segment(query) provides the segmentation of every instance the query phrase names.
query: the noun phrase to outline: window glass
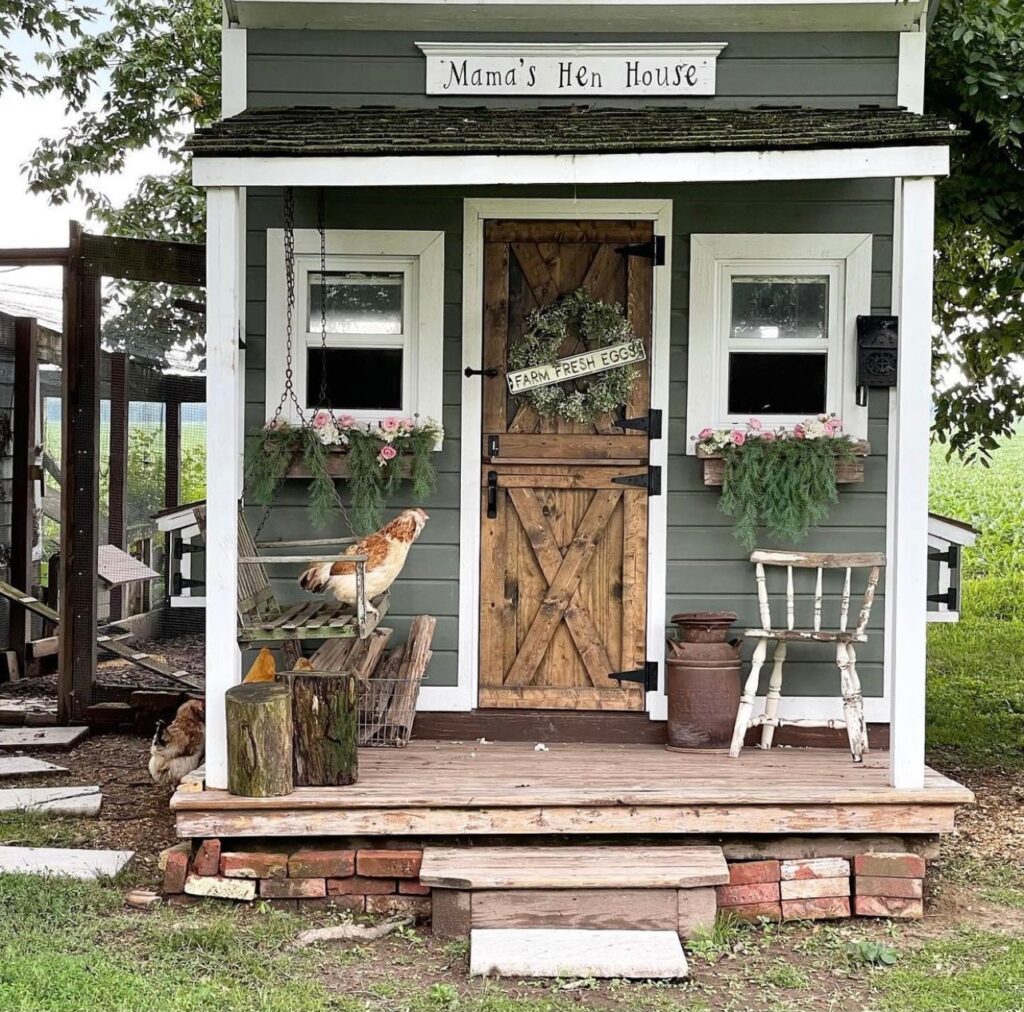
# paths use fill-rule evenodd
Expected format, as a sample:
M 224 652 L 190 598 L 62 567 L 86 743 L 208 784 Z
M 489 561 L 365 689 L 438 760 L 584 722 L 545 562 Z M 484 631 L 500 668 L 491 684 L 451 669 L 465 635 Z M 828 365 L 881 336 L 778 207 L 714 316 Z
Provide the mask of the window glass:
M 807 416 L 826 412 L 827 366 L 828 356 L 824 354 L 795 352 L 791 353 L 733 352 L 729 356 L 728 411 L 730 415 L 788 415 Z
M 828 276 L 810 277 L 733 276 L 731 284 L 732 306 L 731 314 L 730 337 L 736 339 L 797 339 L 820 340 L 828 338 L 828 316 L 829 280 Z
M 403 408 L 403 349 L 397 348 L 363 349 L 309 347 L 307 351 L 307 371 L 306 403 L 310 408 L 329 407 L 347 411 L 372 411 L 401 412 Z M 321 378 L 326 370 L 326 401 L 320 400 Z
M 328 334 L 371 335 L 397 335 L 403 333 L 403 297 L 404 275 L 400 272 L 372 272 L 341 271 L 322 274 L 318 272 L 309 274 L 309 317 L 307 327 L 309 333 L 321 332 L 321 305 L 325 307 L 326 330 Z

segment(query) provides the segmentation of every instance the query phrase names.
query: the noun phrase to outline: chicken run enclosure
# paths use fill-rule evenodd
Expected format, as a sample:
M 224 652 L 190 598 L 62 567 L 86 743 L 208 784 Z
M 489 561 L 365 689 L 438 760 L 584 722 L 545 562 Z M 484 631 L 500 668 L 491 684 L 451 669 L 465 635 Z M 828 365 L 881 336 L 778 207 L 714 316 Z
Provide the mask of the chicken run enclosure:
M 63 291 L 45 320 L 0 303 L 0 449 L 2 460 L 2 639 L 5 658 L 0 681 L 25 681 L 20 696 L 49 698 L 53 687 L 33 689 L 56 671 L 59 720 L 122 722 L 132 705 L 171 706 L 183 693 L 203 687 L 203 557 L 192 508 L 204 499 L 206 484 L 206 427 L 204 247 L 91 235 L 72 223 L 68 248 L 0 250 L 0 263 L 10 266 L 62 266 Z

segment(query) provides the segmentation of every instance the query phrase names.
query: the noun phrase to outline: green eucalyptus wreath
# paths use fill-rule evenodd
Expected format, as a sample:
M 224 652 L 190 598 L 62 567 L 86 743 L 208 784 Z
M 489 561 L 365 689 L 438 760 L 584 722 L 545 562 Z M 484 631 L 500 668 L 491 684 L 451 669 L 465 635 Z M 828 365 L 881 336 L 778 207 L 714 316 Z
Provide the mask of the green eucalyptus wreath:
M 526 318 L 522 340 L 511 349 L 508 360 L 510 369 L 535 367 L 554 363 L 569 334 L 575 330 L 589 350 L 637 340 L 620 305 L 596 300 L 580 287 L 550 305 L 534 311 Z M 519 393 L 542 417 L 560 417 L 571 422 L 590 422 L 626 403 L 640 372 L 635 365 L 624 365 L 569 382 L 553 384 Z

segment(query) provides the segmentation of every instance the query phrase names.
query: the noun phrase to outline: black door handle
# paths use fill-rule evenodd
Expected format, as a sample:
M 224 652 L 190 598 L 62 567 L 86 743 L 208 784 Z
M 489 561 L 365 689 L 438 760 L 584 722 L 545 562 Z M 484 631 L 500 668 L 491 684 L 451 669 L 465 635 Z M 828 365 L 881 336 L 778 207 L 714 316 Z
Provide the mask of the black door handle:
M 495 367 L 484 369 L 477 369 L 467 366 L 464 371 L 465 378 L 471 378 L 474 376 L 485 376 L 491 378 L 499 376 L 499 369 Z

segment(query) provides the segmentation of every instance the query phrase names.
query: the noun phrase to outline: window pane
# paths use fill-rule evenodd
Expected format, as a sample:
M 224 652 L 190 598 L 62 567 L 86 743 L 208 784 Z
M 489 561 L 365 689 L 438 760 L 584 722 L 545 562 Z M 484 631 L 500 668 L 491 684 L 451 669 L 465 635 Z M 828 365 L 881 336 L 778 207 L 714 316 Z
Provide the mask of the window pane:
M 812 415 L 826 412 L 826 383 L 827 355 L 806 353 L 755 353 L 732 353 L 729 357 L 728 414 L 751 415 Z
M 326 299 L 326 332 L 332 334 L 400 334 L 403 330 L 403 287 L 404 277 L 402 273 L 367 273 L 345 272 L 313 273 L 309 275 L 309 307 L 308 333 L 321 333 L 321 302 Z
M 734 338 L 784 339 L 791 338 L 820 340 L 827 337 L 829 277 L 733 277 L 732 282 L 732 313 L 730 334 Z
M 306 403 L 312 407 L 330 407 L 334 409 L 350 411 L 402 411 L 402 392 L 403 352 L 402 348 L 366 349 L 308 348 L 307 353 L 307 380 Z M 327 400 L 321 401 L 320 390 L 325 365 Z

